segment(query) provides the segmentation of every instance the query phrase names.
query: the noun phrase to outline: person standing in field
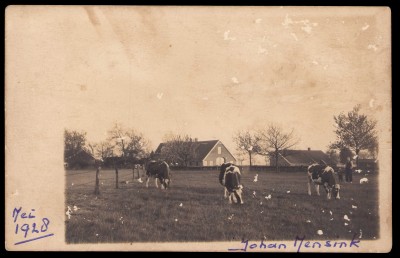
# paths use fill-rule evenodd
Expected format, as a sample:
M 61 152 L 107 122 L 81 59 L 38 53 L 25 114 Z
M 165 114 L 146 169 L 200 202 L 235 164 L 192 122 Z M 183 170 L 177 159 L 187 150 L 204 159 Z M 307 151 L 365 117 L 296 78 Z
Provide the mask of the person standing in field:
M 350 157 L 348 157 L 347 160 L 345 168 L 345 178 L 346 182 L 348 182 L 352 183 L 352 169 L 353 167 Z

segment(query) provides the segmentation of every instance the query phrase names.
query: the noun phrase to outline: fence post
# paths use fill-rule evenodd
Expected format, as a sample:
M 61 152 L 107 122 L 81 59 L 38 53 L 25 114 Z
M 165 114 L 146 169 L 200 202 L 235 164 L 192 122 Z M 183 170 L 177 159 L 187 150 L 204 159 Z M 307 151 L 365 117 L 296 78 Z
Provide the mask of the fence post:
M 116 176 L 116 189 L 120 188 L 119 187 L 118 182 L 118 169 L 116 166 L 115 170 Z
M 135 177 L 135 164 L 132 168 L 132 174 L 133 176 L 132 180 L 134 181 Z
M 95 188 L 95 192 L 94 190 L 95 195 L 99 195 L 100 194 L 99 187 L 99 177 L 100 167 L 97 167 L 96 173 Z

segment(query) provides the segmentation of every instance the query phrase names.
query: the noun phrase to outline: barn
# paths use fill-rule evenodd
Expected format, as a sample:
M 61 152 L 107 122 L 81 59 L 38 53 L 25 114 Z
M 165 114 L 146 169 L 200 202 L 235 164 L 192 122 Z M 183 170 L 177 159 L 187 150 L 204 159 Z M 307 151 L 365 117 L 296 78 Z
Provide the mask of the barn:
M 337 164 L 334 164 L 327 154 L 320 150 L 312 150 L 309 148 L 306 150 L 285 150 L 279 155 L 278 162 L 279 166 L 284 167 L 302 167 L 310 165 L 311 163 L 323 161 L 329 165 L 334 166 Z M 270 165 L 273 166 L 276 164 L 275 157 L 271 156 L 270 159 Z
M 223 157 L 228 162 L 236 163 L 236 159 L 221 141 L 219 140 L 198 141 L 197 139 L 193 139 L 195 140 L 187 143 L 191 144 L 194 154 L 192 160 L 188 163 L 189 167 L 208 167 L 219 166 L 224 162 Z M 162 149 L 165 145 L 165 143 L 161 143 L 156 150 L 155 153 L 157 156 L 161 156 Z

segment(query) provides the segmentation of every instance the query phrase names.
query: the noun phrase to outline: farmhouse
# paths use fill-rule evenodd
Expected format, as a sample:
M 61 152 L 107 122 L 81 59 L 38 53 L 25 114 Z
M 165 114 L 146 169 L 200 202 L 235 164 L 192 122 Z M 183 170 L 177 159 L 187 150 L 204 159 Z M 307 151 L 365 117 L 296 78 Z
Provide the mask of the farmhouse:
M 73 155 L 66 157 L 64 157 L 64 166 L 67 168 L 83 168 L 94 165 L 96 160 L 89 152 L 83 149 L 82 149 Z
M 278 158 L 278 162 L 279 166 L 285 167 L 289 166 L 307 166 L 311 164 L 311 163 L 323 161 L 329 165 L 336 165 L 332 161 L 327 154 L 320 150 L 311 150 L 309 147 L 308 150 L 286 150 L 281 153 Z M 275 166 L 276 164 L 275 157 L 271 155 L 270 160 L 270 165 Z
M 201 141 L 195 140 L 187 143 L 187 144 L 191 144 L 193 152 L 193 158 L 189 161 L 188 166 L 193 167 L 204 167 L 219 166 L 224 162 L 223 158 L 226 158 L 226 161 L 236 163 L 236 159 L 221 141 L 217 140 Z M 161 143 L 156 150 L 155 153 L 157 156 L 161 156 L 162 150 L 166 143 Z

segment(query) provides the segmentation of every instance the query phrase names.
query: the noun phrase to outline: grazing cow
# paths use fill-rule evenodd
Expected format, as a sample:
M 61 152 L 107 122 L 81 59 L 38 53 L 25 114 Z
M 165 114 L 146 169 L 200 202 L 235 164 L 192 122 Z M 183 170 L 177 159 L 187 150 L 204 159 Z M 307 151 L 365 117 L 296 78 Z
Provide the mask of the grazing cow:
M 311 195 L 311 189 L 310 185 L 312 182 L 315 186 L 317 193 L 318 196 L 319 194 L 319 185 L 323 185 L 327 193 L 327 199 L 331 199 L 332 195 L 337 199 L 340 199 L 340 193 L 339 195 L 340 186 L 337 182 L 335 177 L 333 168 L 329 166 L 317 164 L 313 164 L 308 167 L 308 194 Z
M 166 189 L 168 188 L 171 181 L 170 176 L 170 169 L 168 165 L 165 161 L 161 161 L 157 162 L 157 161 L 152 160 L 146 164 L 146 187 L 148 187 L 148 183 L 150 179 L 150 177 L 154 177 L 155 179 L 155 184 L 158 189 L 158 185 L 157 181 L 159 180 L 161 184 L 161 189 Z
M 236 197 L 236 202 L 241 204 L 245 203 L 243 202 L 242 191 L 243 187 L 240 182 L 241 176 L 240 170 L 238 167 L 231 163 L 225 163 L 221 165 L 220 173 L 219 178 L 219 183 L 225 187 L 225 197 L 228 196 L 230 205 L 232 203 L 232 199 Z
M 231 163 L 227 162 L 229 163 L 223 163 L 220 168 L 219 181 L 222 186 L 224 186 L 224 197 L 227 198 L 228 198 L 228 192 L 225 186 L 224 178 L 225 174 L 227 168 L 235 164 Z

